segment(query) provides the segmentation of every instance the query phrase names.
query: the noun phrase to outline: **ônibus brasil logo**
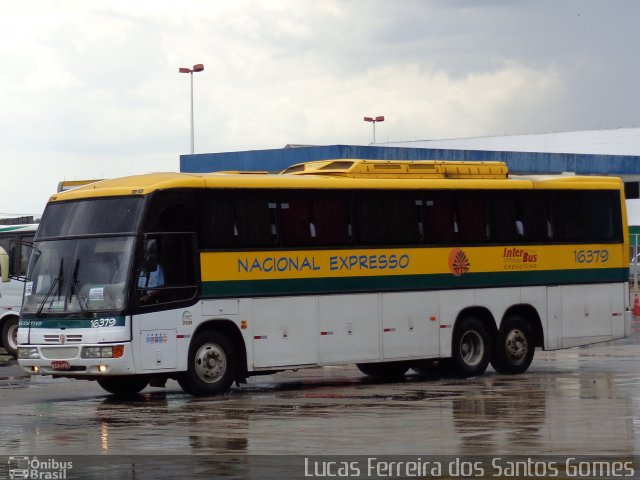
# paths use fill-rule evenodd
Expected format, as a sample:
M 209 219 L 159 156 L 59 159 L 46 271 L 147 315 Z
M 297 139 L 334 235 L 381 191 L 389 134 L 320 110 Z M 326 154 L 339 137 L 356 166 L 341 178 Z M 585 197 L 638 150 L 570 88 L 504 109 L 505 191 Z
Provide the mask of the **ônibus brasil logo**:
M 10 480 L 27 479 L 40 479 L 63 480 L 68 478 L 68 471 L 73 469 L 73 462 L 69 461 L 60 461 L 52 458 L 42 459 L 38 459 L 38 457 L 18 456 L 10 456 L 8 459 L 8 471 Z
M 453 248 L 449 255 L 448 264 L 450 272 L 455 276 L 460 276 L 469 271 L 471 265 L 467 256 L 464 251 L 458 248 Z

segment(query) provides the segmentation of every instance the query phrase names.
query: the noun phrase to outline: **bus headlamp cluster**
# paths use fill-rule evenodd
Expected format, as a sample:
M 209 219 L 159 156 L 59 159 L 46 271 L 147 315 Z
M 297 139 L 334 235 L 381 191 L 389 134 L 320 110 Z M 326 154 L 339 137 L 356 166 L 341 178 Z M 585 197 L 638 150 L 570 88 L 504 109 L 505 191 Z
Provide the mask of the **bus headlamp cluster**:
M 37 348 L 35 347 L 19 347 L 18 350 L 18 358 L 20 359 L 24 359 L 33 360 L 40 359 L 40 355 Z
M 122 358 L 124 351 L 124 345 L 115 345 L 117 346 L 93 347 L 84 347 L 82 350 L 82 358 L 88 359 L 103 358 Z

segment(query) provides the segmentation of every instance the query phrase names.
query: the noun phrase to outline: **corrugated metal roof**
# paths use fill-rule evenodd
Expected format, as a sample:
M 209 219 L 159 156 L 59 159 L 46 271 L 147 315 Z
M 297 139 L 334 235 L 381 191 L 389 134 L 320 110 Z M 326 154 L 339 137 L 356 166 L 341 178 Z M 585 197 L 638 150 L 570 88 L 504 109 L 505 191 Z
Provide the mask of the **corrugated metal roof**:
M 418 148 L 481 150 L 490 150 L 522 152 L 573 153 L 609 155 L 640 155 L 640 128 L 621 128 L 617 129 L 576 131 L 567 132 L 485 137 L 479 137 L 465 138 L 378 143 L 378 146 Z

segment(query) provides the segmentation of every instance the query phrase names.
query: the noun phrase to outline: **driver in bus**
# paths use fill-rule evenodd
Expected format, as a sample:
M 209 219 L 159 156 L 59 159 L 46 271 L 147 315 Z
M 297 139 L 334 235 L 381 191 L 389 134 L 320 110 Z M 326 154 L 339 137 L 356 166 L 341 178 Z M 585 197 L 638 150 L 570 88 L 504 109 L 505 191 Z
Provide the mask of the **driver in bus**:
M 157 303 L 161 290 L 157 290 L 165 285 L 164 271 L 159 260 L 158 244 L 155 239 L 148 242 L 146 255 L 148 260 L 146 263 L 153 266 L 153 270 L 141 270 L 138 279 L 138 285 L 140 293 L 140 303 L 144 305 L 152 303 L 153 298 Z

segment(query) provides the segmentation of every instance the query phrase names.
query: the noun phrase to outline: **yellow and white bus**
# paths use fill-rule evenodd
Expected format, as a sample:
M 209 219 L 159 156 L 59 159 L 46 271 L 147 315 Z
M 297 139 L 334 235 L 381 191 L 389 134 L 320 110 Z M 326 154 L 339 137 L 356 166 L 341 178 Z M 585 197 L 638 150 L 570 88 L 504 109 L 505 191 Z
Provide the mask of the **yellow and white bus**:
M 510 177 L 503 162 L 468 163 L 340 160 L 296 164 L 278 175 L 229 173 L 191 174 L 158 173 L 103 181 L 52 196 L 42 217 L 29 267 L 18 336 L 20 365 L 34 373 L 97 380 L 106 391 L 124 396 L 174 377 L 189 394 L 204 395 L 222 392 L 250 376 L 289 369 L 354 363 L 367 375 L 394 377 L 438 360 L 463 377 L 482 374 L 490 362 L 499 373 L 523 373 L 530 365 L 536 348 L 557 349 L 621 338 L 630 333 L 628 278 L 629 249 L 623 188 L 620 179 L 597 177 Z

